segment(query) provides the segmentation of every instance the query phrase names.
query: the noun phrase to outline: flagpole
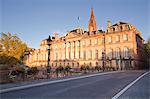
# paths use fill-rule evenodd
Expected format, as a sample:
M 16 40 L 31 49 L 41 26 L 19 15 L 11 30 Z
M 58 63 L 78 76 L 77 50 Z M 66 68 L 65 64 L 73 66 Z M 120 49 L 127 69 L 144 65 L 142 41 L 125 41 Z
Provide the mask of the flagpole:
M 80 24 L 79 23 L 80 17 L 78 15 L 77 21 L 78 19 L 77 24 L 77 28 L 80 28 Z

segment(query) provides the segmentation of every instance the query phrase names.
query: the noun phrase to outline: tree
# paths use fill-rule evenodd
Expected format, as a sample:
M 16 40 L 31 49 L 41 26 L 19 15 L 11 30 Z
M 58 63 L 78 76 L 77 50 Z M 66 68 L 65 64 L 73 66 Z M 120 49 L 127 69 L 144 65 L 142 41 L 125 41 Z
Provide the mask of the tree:
M 38 69 L 37 67 L 32 67 L 27 70 L 27 74 L 32 75 L 33 75 L 37 74 L 39 70 Z
M 23 42 L 21 40 L 18 36 L 14 34 L 13 36 L 11 33 L 2 33 L 4 32 L 0 33 L 0 60 L 3 60 L 3 64 L 14 65 L 21 61 L 21 57 L 26 49 L 27 49 L 27 45 Z M 9 60 L 12 59 L 11 61 Z M 2 64 L 1 62 L 0 64 Z M 10 61 L 7 61 L 8 60 Z
M 99 66 L 95 66 L 95 70 L 100 71 L 101 69 L 101 67 Z
M 144 48 L 145 50 L 148 54 L 149 56 L 150 54 L 150 37 L 147 42 L 147 43 L 144 44 Z
M 145 61 L 146 59 L 145 68 L 149 69 L 150 67 L 149 68 L 150 62 L 150 37 L 147 42 L 147 43 L 144 44 L 144 49 L 145 53 L 144 51 L 145 55 L 145 59 L 144 57 Z
M 66 66 L 65 69 L 66 72 L 69 72 L 71 68 L 70 66 Z
M 71 67 L 70 66 L 66 66 L 64 69 L 68 76 L 69 71 L 70 73 Z

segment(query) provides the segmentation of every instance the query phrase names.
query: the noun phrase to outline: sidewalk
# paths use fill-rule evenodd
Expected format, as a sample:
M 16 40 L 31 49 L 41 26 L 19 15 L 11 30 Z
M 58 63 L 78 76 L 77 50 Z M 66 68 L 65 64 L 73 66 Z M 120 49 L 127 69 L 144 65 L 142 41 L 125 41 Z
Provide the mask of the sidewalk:
M 109 74 L 111 73 L 124 72 L 122 71 L 111 71 L 109 72 L 100 72 L 96 73 L 84 74 L 79 76 L 79 75 L 67 77 L 56 78 L 46 79 L 37 80 L 25 82 L 21 82 L 17 83 L 9 84 L 0 85 L 0 93 L 7 92 L 11 91 L 24 89 L 27 88 L 35 87 L 44 85 L 48 84 L 52 84 L 61 82 L 73 80 L 85 78 L 90 77 L 101 75 Z
M 39 83 L 51 81 L 63 79 L 75 77 L 77 77 L 80 75 L 75 75 L 73 76 L 62 77 L 54 78 L 43 79 L 28 81 L 20 82 L 5 84 L 1 84 L 0 86 L 0 90 L 3 89 L 5 89 L 15 87 L 27 85 Z M 86 74 L 84 74 L 82 75 L 79 76 L 82 76 Z M 89 74 L 88 73 L 88 75 L 89 75 Z

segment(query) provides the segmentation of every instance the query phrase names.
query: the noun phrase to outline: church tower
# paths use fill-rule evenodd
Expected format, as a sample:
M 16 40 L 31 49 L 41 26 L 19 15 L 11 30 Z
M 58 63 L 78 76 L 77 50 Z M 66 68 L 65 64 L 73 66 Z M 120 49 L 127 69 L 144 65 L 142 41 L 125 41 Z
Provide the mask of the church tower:
M 89 32 L 96 31 L 96 22 L 94 16 L 94 11 L 92 7 L 91 9 L 91 14 L 90 19 L 88 25 Z

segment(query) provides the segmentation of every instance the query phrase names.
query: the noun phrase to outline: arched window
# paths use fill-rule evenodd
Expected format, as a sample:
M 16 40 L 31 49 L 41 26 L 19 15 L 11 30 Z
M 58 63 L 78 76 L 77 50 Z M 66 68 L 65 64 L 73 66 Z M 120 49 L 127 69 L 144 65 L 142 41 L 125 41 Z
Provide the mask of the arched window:
M 92 40 L 90 38 L 89 43 L 89 45 L 92 45 Z
M 98 62 L 96 62 L 96 66 L 98 66 Z
M 89 59 L 92 59 L 92 50 L 89 50 Z
M 129 56 L 129 49 L 126 47 L 124 47 L 124 58 L 128 58 Z
M 58 60 L 58 53 L 55 53 L 55 60 Z
M 98 59 L 98 49 L 97 51 L 96 49 L 95 54 L 96 59 Z
M 128 34 L 126 34 L 124 35 L 123 36 L 124 41 L 128 41 Z
M 79 67 L 79 61 L 77 64 L 77 67 Z
M 72 63 L 72 68 L 74 68 L 74 63 Z
M 38 62 L 38 52 L 36 55 L 36 59 Z
M 89 65 L 92 66 L 92 63 L 90 61 Z
M 108 54 L 109 59 L 112 59 L 113 55 L 113 50 L 114 49 L 110 48 L 107 54 Z
M 121 53 L 120 48 L 116 48 L 116 57 L 118 60 L 121 54 L 120 51 Z
M 86 51 L 83 51 L 83 58 L 86 59 Z

